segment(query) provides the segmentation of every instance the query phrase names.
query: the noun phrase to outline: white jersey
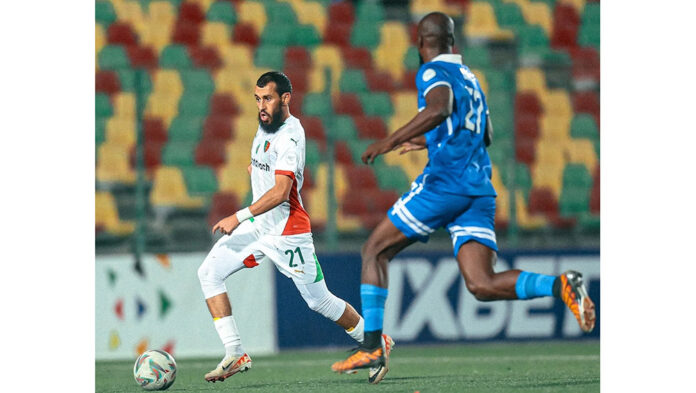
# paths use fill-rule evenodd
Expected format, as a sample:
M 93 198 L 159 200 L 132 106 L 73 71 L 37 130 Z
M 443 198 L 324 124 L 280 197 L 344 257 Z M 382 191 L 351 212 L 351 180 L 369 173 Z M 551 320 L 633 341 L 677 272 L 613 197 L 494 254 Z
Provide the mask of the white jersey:
M 258 200 L 266 193 L 275 186 L 275 176 L 281 174 L 292 178 L 293 182 L 288 201 L 282 203 L 269 211 L 254 218 L 254 226 L 260 233 L 272 235 L 295 235 L 305 233 L 311 233 L 310 219 L 302 204 L 300 193 L 303 182 L 303 174 L 305 162 L 305 132 L 298 118 L 290 115 L 276 133 L 268 133 L 259 126 L 252 145 L 251 156 L 251 182 L 254 202 Z

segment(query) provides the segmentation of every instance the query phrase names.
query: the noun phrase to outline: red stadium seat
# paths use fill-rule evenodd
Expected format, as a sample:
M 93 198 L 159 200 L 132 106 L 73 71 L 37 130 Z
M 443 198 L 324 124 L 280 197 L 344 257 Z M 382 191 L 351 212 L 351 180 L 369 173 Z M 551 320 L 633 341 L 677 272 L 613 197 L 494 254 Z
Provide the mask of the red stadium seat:
M 151 172 L 152 171 L 161 165 L 161 156 L 164 143 L 153 143 L 149 144 L 145 144 L 144 149 L 144 164 L 147 172 Z M 133 158 L 133 162 L 135 161 Z
M 541 115 L 543 111 L 541 104 L 537 96 L 533 93 L 517 93 L 515 100 L 515 116 L 518 117 L 522 114 L 528 114 L 533 115 L 537 117 Z
M 285 52 L 285 61 L 284 63 L 286 68 L 302 68 L 307 69 L 311 68 L 312 64 L 311 56 L 305 47 L 296 46 L 287 48 Z
M 529 194 L 528 211 L 531 214 L 539 214 L 547 217 L 551 224 L 553 226 L 557 228 L 567 228 L 573 226 L 575 223 L 575 219 L 565 219 L 560 217 L 559 212 L 558 203 L 552 191 L 545 187 L 531 189 Z
M 318 117 L 302 117 L 302 124 L 305 131 L 306 138 L 318 141 L 321 149 L 326 140 L 326 136 L 324 128 L 321 119 Z
M 308 166 L 305 166 L 303 173 L 303 182 L 302 189 L 305 190 L 313 189 L 315 186 L 314 176 Z
M 230 140 L 233 136 L 233 123 L 231 117 L 224 115 L 210 115 L 205 121 L 203 128 L 203 133 L 202 140 L 210 139 L 223 140 Z
M 416 23 L 411 23 L 408 27 L 410 41 L 411 45 L 413 45 L 417 47 L 418 39 L 418 24 Z M 458 53 L 460 52 L 455 52 Z
M 121 44 L 125 46 L 134 45 L 138 45 L 138 41 L 137 34 L 133 30 L 130 25 L 126 23 L 117 22 L 112 24 L 108 27 L 107 34 L 107 40 L 109 44 Z
M 352 3 L 347 1 L 333 2 L 328 8 L 329 26 L 333 25 L 337 23 L 343 23 L 351 25 L 353 24 L 355 19 L 355 15 L 354 8 Z
M 226 157 L 226 150 L 224 140 L 210 139 L 205 139 L 200 142 L 196 148 L 195 153 L 195 161 L 197 165 L 205 165 L 216 168 L 224 164 Z
M 582 47 L 568 51 L 572 59 L 572 71 L 573 79 L 577 80 L 584 79 L 589 79 L 599 83 L 600 77 L 600 59 L 599 54 L 595 48 L 589 47 Z
M 567 24 L 560 24 L 559 22 L 555 22 L 554 24 L 552 36 L 550 42 L 550 44 L 553 48 L 570 50 L 577 47 L 577 39 L 578 27 L 573 25 Z
M 237 105 L 232 95 L 228 94 L 219 93 L 211 96 L 210 107 L 210 115 L 224 115 L 230 117 L 238 114 L 239 110 Z
M 339 23 L 331 24 L 327 23 L 324 34 L 324 44 L 333 44 L 341 48 L 344 48 L 350 46 L 350 36 L 352 28 L 352 24 L 344 23 Z
M 126 50 L 132 67 L 136 68 L 141 67 L 150 69 L 158 67 L 158 58 L 153 49 L 149 47 L 129 46 Z
M 143 133 L 145 145 L 154 144 L 162 144 L 166 142 L 168 138 L 167 132 L 161 119 L 157 118 L 145 118 L 143 121 Z
M 211 69 L 215 69 L 220 68 L 223 64 L 216 49 L 213 47 L 192 46 L 188 48 L 189 55 L 193 62 L 196 67 Z
M 367 82 L 368 88 L 372 91 L 381 91 L 390 93 L 394 91 L 394 83 L 390 73 L 383 71 L 378 71 L 370 69 L 365 71 L 365 77 Z
M 105 93 L 111 95 L 121 90 L 120 85 L 116 72 L 109 70 L 101 70 L 96 72 L 95 79 L 95 91 L 99 93 Z
M 212 227 L 220 220 L 236 212 L 240 207 L 239 200 L 235 194 L 226 192 L 217 192 L 212 196 L 211 205 L 208 217 L 208 224 Z
M 341 49 L 342 51 L 342 55 L 346 68 L 353 68 L 366 70 L 372 68 L 372 61 L 371 54 L 369 50 L 365 48 L 346 47 Z
M 294 94 L 299 93 L 304 93 L 309 89 L 309 84 L 307 74 L 309 68 L 299 67 L 287 67 L 287 59 L 286 61 L 286 67 L 284 70 L 284 72 L 291 82 L 293 89 L 293 100 L 294 98 Z
M 535 162 L 536 150 L 536 141 L 532 139 L 522 138 L 516 138 L 515 143 L 515 157 L 517 161 L 530 165 Z
M 193 45 L 198 45 L 200 38 L 200 30 L 198 25 L 189 23 L 185 21 L 180 21 L 176 23 L 172 36 L 172 42 L 184 45 L 192 46 Z M 183 4 L 189 4 L 188 2 Z
M 240 22 L 234 26 L 233 41 L 236 43 L 245 43 L 255 47 L 259 44 L 259 38 L 252 24 Z
M 333 102 L 333 106 L 335 109 L 336 114 L 349 115 L 355 116 L 363 114 L 363 109 L 360 101 L 357 95 L 352 93 L 341 93 L 334 97 Z
M 575 9 L 571 4 L 567 3 L 557 2 L 553 11 L 554 27 L 558 24 L 571 25 L 577 28 L 580 24 L 581 20 L 580 17 Z
M 538 117 L 533 114 L 526 113 L 522 113 L 515 117 L 515 132 L 516 138 L 525 138 L 533 140 L 537 139 L 539 135 L 539 124 Z
M 380 139 L 384 138 L 388 135 L 387 128 L 382 118 L 378 116 L 355 116 L 353 118 L 358 134 L 359 138 L 366 139 Z
M 336 162 L 345 166 L 346 169 L 353 166 L 352 154 L 346 142 L 342 141 L 336 141 L 335 146 L 334 153 Z
M 346 175 L 351 191 L 370 189 L 378 189 L 378 184 L 373 169 L 363 165 L 346 168 Z
M 588 113 L 593 115 L 598 124 L 600 124 L 600 103 L 598 94 L 594 92 L 590 91 L 580 92 L 574 93 L 572 97 L 573 105 L 574 112 L 579 113 Z
M 295 80 L 291 79 L 293 86 L 293 91 L 290 102 L 289 107 L 290 113 L 296 116 L 302 116 L 302 105 L 304 97 L 303 93 L 295 91 Z
M 183 2 L 180 6 L 178 16 L 179 21 L 185 22 L 188 24 L 197 25 L 201 23 L 205 20 L 205 14 L 200 8 L 198 4 L 194 2 Z
M 403 77 L 401 81 L 401 87 L 405 89 L 411 90 L 415 90 L 417 89 L 415 80 L 418 71 L 416 70 L 411 70 L 405 72 Z

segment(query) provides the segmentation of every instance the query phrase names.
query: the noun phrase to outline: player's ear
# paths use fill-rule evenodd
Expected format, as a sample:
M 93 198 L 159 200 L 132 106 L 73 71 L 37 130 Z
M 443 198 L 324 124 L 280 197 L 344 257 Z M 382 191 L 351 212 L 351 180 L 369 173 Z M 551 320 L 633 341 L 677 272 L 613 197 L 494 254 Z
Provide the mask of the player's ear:
M 291 95 L 288 91 L 281 96 L 281 104 L 284 106 L 288 106 L 290 101 Z

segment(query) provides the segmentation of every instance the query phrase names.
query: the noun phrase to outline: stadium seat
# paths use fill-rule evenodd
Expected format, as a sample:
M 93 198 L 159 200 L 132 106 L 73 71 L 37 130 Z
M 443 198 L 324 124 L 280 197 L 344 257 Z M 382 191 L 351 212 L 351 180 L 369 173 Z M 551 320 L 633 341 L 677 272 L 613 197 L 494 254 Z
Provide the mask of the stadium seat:
M 575 113 L 586 113 L 590 114 L 594 117 L 597 124 L 600 124 L 599 118 L 600 112 L 600 107 L 599 96 L 595 93 L 590 91 L 588 92 L 580 92 L 574 93 L 572 98 L 573 108 Z
M 522 14 L 526 23 L 532 25 L 538 25 L 542 27 L 548 37 L 551 37 L 553 30 L 553 19 L 551 10 L 548 4 L 543 2 L 529 1 L 518 2 L 519 6 L 520 4 Z
M 363 109 L 360 101 L 357 95 L 353 93 L 341 93 L 333 97 L 333 105 L 335 113 L 341 115 L 346 115 L 357 116 L 363 114 Z
M 254 66 L 261 68 L 268 68 L 278 70 L 282 70 L 284 67 L 284 46 L 268 45 L 261 45 L 256 48 L 256 51 L 254 57 Z
M 235 43 L 242 44 L 250 45 L 252 47 L 256 47 L 260 41 L 259 36 L 254 25 L 248 23 L 240 22 L 234 26 L 233 36 L 233 40 Z
M 212 114 L 207 117 L 204 123 L 202 140 L 214 139 L 215 140 L 228 140 L 232 138 L 234 134 L 233 131 L 233 123 L 231 118 L 226 115 L 218 115 Z
M 377 165 L 374 169 L 380 190 L 392 190 L 399 194 L 408 191 L 411 183 L 408 177 L 403 170 L 399 166 Z M 396 200 L 395 198 L 392 203 Z
M 211 103 L 210 115 L 222 115 L 231 117 L 239 114 L 239 110 L 232 95 L 228 94 L 216 94 L 212 96 L 210 103 Z
M 315 170 L 321 164 L 322 158 L 320 147 L 316 141 L 317 140 L 309 139 L 306 142 L 306 166 Z
M 166 143 L 168 136 L 167 131 L 164 126 L 161 120 L 157 118 L 145 118 L 142 125 L 143 129 L 143 133 L 144 141 L 145 145 L 156 144 L 161 144 Z
M 188 47 L 189 54 L 194 66 L 200 68 L 204 68 L 212 70 L 215 69 L 220 68 L 223 64 L 222 60 L 219 55 L 217 51 L 214 47 L 194 46 Z
M 191 68 L 192 63 L 185 46 L 176 44 L 172 44 L 163 48 L 162 52 L 159 59 L 159 66 L 163 68 L 184 69 Z
M 113 70 L 130 67 L 130 63 L 124 47 L 117 45 L 105 45 L 97 55 L 97 61 L 100 70 Z
M 116 14 L 114 9 L 110 1 L 96 1 L 95 6 L 95 18 L 96 22 L 103 24 L 104 26 L 108 26 L 113 23 L 116 19 Z
M 339 80 L 339 87 L 340 91 L 348 93 L 363 93 L 369 91 L 365 75 L 362 70 L 356 69 L 347 69 L 343 71 L 343 72 Z
M 304 116 L 301 120 L 301 122 L 305 131 L 305 135 L 309 143 L 309 139 L 314 140 L 321 143 L 325 142 L 326 136 L 323 124 L 319 117 L 314 117 Z
M 157 56 L 154 51 L 151 47 L 137 46 L 130 46 L 126 48 L 128 57 L 133 68 L 142 68 L 151 69 L 156 68 L 158 64 L 158 60 Z
M 178 113 L 182 115 L 206 117 L 209 113 L 209 102 L 211 96 L 207 93 L 197 93 L 186 93 L 182 95 L 179 102 Z
M 527 25 L 522 14 L 522 11 L 516 3 L 493 2 L 494 10 L 498 24 L 503 28 L 506 28 L 515 31 L 522 27 Z
M 310 47 L 316 46 L 322 43 L 322 37 L 316 27 L 312 25 L 297 25 L 291 33 L 291 43 L 294 45 Z
M 184 90 L 184 87 L 180 72 L 172 69 L 159 69 L 154 72 L 153 81 L 153 90 L 155 93 L 168 94 L 178 99 L 182 94 Z
M 600 78 L 600 59 L 598 51 L 591 47 L 585 47 L 583 48 L 576 48 L 570 51 L 570 54 L 573 62 L 572 69 L 572 75 L 578 89 L 587 84 L 590 88 L 594 88 L 598 85 Z
M 599 131 L 596 123 L 594 118 L 590 114 L 584 113 L 579 113 L 574 116 L 570 128 L 570 136 L 573 138 L 585 138 L 595 142 L 599 140 Z
M 549 114 L 564 117 L 569 120 L 572 118 L 573 110 L 570 97 L 566 89 L 552 89 L 544 92 L 538 96 L 541 102 L 543 108 L 543 112 Z
M 246 1 L 239 3 L 237 10 L 238 10 L 239 22 L 247 23 L 253 26 L 255 34 L 259 36 L 266 26 L 267 20 L 266 10 L 262 2 L 248 2 Z
M 500 29 L 497 22 L 493 7 L 490 3 L 482 1 L 473 1 L 470 6 L 467 23 L 463 24 L 463 29 L 464 35 L 467 39 L 480 40 L 510 40 L 514 38 L 514 34 L 510 31 Z
M 302 68 L 309 69 L 312 65 L 312 59 L 310 54 L 306 48 L 302 46 L 294 46 L 285 49 L 284 59 L 285 66 L 289 68 Z
M 358 95 L 360 99 L 364 113 L 369 116 L 391 116 L 394 112 L 389 93 L 379 92 L 374 93 L 362 93 Z
M 206 12 L 206 20 L 213 22 L 221 22 L 226 24 L 232 27 L 237 21 L 237 14 L 234 7 L 230 2 L 224 1 L 215 1 Z
M 531 165 L 535 161 L 536 149 L 536 145 L 534 139 L 515 139 L 515 159 L 521 163 L 523 163 L 527 165 Z
M 356 116 L 354 119 L 355 124 L 359 138 L 366 139 L 381 139 L 387 137 L 387 131 L 386 126 L 383 121 L 381 117 L 377 116 L 370 117 L 366 116 Z
M 361 22 L 359 19 L 353 26 L 350 36 L 350 44 L 354 47 L 360 47 L 371 50 L 375 49 L 379 45 L 380 33 L 379 29 L 381 25 L 380 23 L 370 22 Z
M 297 16 L 299 23 L 306 25 L 310 25 L 314 26 L 316 33 L 323 38 L 323 33 L 327 25 L 327 13 L 324 5 L 313 1 L 293 1 L 291 4 Z
M 535 114 L 531 113 L 522 112 L 515 117 L 515 138 L 524 138 L 533 140 L 539 137 L 539 123 L 538 118 Z
M 203 126 L 203 117 L 180 115 L 174 118 L 169 128 L 168 135 L 168 140 L 172 142 L 181 142 L 194 143 L 198 142 L 201 138 Z
M 108 95 L 111 95 L 121 90 L 117 74 L 116 72 L 109 70 L 105 71 L 98 71 L 95 76 L 95 91 L 99 93 L 104 93 Z
M 327 132 L 333 137 L 335 141 L 350 141 L 358 139 L 357 136 L 357 132 L 353 118 L 351 116 L 340 115 L 333 117 L 333 122 L 327 128 Z
M 108 117 L 113 115 L 113 109 L 108 95 L 101 93 L 97 93 L 95 96 L 95 117 Z
M 332 108 L 331 99 L 322 94 L 314 93 L 309 93 L 304 96 L 302 109 L 302 113 L 306 116 L 315 116 L 324 117 L 328 116 L 333 112 Z
M 117 236 L 126 236 L 132 234 L 135 229 L 135 224 L 130 221 L 120 220 L 116 201 L 112 194 L 107 191 L 95 191 L 95 227 L 102 228 L 109 234 Z
M 564 187 L 559 200 L 559 213 L 561 217 L 572 218 L 578 218 L 583 214 L 589 212 L 589 189 L 578 187 Z
M 346 168 L 346 173 L 351 192 L 351 194 L 359 192 L 362 190 L 376 189 L 378 186 L 377 180 L 372 169 L 365 166 L 354 166 Z
M 582 164 L 586 167 L 588 171 L 593 171 L 598 164 L 598 158 L 595 149 L 595 143 L 587 139 L 572 139 L 567 145 L 568 162 Z
M 127 46 L 130 45 L 137 45 L 137 36 L 129 24 L 125 23 L 121 23 L 117 22 L 110 25 L 107 30 L 107 39 L 109 44 L 114 44 Z
M 197 165 L 193 166 L 180 168 L 182 172 L 188 193 L 193 196 L 202 196 L 209 197 L 218 190 L 217 179 L 214 170 L 208 166 L 199 166 Z
M 127 149 L 129 149 L 135 145 L 136 141 L 135 118 L 124 118 L 115 116 L 108 119 L 106 123 L 105 135 L 106 137 L 106 142 L 113 145 L 120 145 Z
M 346 167 L 352 167 L 354 164 L 352 153 L 346 142 L 341 140 L 336 140 L 334 147 L 334 155 L 336 163 L 340 164 Z
M 241 201 L 251 190 L 250 184 L 250 180 L 247 168 L 249 164 L 249 157 L 248 152 L 245 155 L 247 159 L 245 164 L 241 165 L 230 165 L 229 163 L 224 165 L 217 170 L 218 191 L 235 193 Z
M 98 149 L 98 158 L 95 172 L 97 181 L 101 183 L 110 183 L 133 184 L 136 178 L 136 175 L 131 166 L 128 148 L 124 146 L 116 144 L 110 144 L 105 142 L 100 145 Z
M 149 201 L 154 206 L 186 208 L 198 208 L 203 207 L 205 203 L 205 199 L 201 196 L 193 197 L 188 194 L 183 174 L 179 168 L 170 166 L 161 166 L 155 170 L 152 188 L 150 192 Z
M 194 69 L 190 70 L 181 70 L 180 75 L 181 80 L 185 93 L 195 93 L 210 96 L 215 89 L 215 84 L 209 72 L 204 69 Z
M 201 45 L 215 47 L 219 52 L 226 46 L 230 45 L 232 42 L 232 32 L 234 26 L 230 26 L 222 22 L 207 21 L 201 24 Z
M 208 224 L 212 227 L 220 220 L 235 213 L 240 208 L 239 199 L 236 194 L 229 192 L 217 192 L 212 196 L 210 210 L 208 216 Z
M 550 140 L 567 140 L 570 134 L 569 129 L 570 129 L 569 118 L 563 115 L 554 115 L 546 114 L 541 117 L 540 126 L 540 136 L 545 139 Z
M 195 162 L 194 157 L 194 152 L 197 142 L 183 141 L 174 142 L 168 141 L 162 152 L 162 161 L 163 165 L 182 167 L 194 165 Z
M 294 101 L 296 101 L 295 104 L 301 103 L 300 95 L 302 95 L 309 90 L 309 82 L 307 70 L 309 68 L 301 67 L 286 67 L 284 72 L 291 82 L 292 86 L 292 97 L 290 105 L 292 106 Z M 297 112 L 290 112 L 293 113 L 300 113 L 299 111 Z
M 351 45 L 350 40 L 350 36 L 352 29 L 352 25 L 348 23 L 342 22 L 338 22 L 334 24 L 329 24 L 325 27 L 324 36 L 324 44 L 330 44 L 335 45 L 341 48 L 345 48 Z
M 370 51 L 365 48 L 360 48 L 346 47 L 341 49 L 343 60 L 345 67 L 350 68 L 366 70 L 372 68 L 372 60 Z
M 249 45 L 243 44 L 232 44 L 224 47 L 220 49 L 220 53 L 225 69 L 243 70 L 253 68 L 253 50 Z M 219 82 L 215 84 L 219 86 Z
M 533 93 L 518 93 L 515 97 L 515 102 L 514 111 L 516 118 L 523 114 L 527 114 L 532 115 L 536 117 L 540 116 L 543 112 L 541 104 L 537 96 Z
M 528 210 L 531 215 L 538 214 L 546 217 L 554 227 L 568 227 L 574 225 L 574 220 L 561 218 L 559 214 L 558 203 L 552 192 L 545 188 L 533 188 L 530 192 Z

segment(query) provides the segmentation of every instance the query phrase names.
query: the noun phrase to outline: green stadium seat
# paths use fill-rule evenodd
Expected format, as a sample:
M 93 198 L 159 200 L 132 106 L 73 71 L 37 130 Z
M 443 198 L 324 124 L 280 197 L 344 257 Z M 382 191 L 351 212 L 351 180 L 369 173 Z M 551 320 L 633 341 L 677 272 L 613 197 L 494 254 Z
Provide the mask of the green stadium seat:
M 192 117 L 180 115 L 173 119 L 168 132 L 168 140 L 172 142 L 186 142 L 193 143 L 197 142 L 201 139 L 204 122 L 204 117 Z
M 599 26 L 595 26 L 583 24 L 580 29 L 578 36 L 578 43 L 582 46 L 590 46 L 596 48 L 598 51 L 600 48 L 600 31 Z
M 559 212 L 562 217 L 566 218 L 579 217 L 581 214 L 589 212 L 590 191 L 588 188 L 580 187 L 563 187 L 559 200 Z
M 305 95 L 302 104 L 302 111 L 303 115 L 308 116 L 313 116 L 326 117 L 332 114 L 333 110 L 332 109 L 331 98 L 323 94 L 319 93 L 310 93 Z
M 526 23 L 522 14 L 521 10 L 517 4 L 513 3 L 500 3 L 498 4 L 494 4 L 494 9 L 498 23 L 501 27 L 516 30 L 521 27 L 526 26 Z
M 215 84 L 209 72 L 204 69 L 196 69 L 194 70 L 185 70 L 180 73 L 180 77 L 184 88 L 184 93 L 196 93 L 211 96 L 215 89 Z
M 487 48 L 483 47 L 466 47 L 462 52 L 463 62 L 470 68 L 487 69 L 491 67 L 490 56 Z
M 281 46 L 260 45 L 256 50 L 254 57 L 254 66 L 262 68 L 270 68 L 276 70 L 282 70 L 284 67 L 284 62 L 285 48 Z
M 418 49 L 414 46 L 410 46 L 407 51 L 404 57 L 404 63 L 406 70 L 418 70 L 420 66 L 420 61 Z
M 179 115 L 204 117 L 209 114 L 210 106 L 210 95 L 202 93 L 184 93 L 181 97 L 179 102 L 178 111 Z
M 373 50 L 380 44 L 380 29 L 381 23 L 368 22 L 362 23 L 357 21 L 351 32 L 350 42 L 353 47 L 364 47 Z
M 375 166 L 375 170 L 379 188 L 385 190 L 392 190 L 401 193 L 407 191 L 409 188 L 411 183 L 408 177 L 401 167 L 398 166 L 382 165 Z
M 353 162 L 356 163 L 362 163 L 361 158 L 362 154 L 370 144 L 374 142 L 373 140 L 365 139 L 356 139 L 348 141 L 348 146 L 350 150 Z
M 596 27 L 598 29 L 600 25 L 600 3 L 586 3 L 581 19 L 581 25 L 587 25 Z
M 515 74 L 512 72 L 489 69 L 485 71 L 486 79 L 490 92 L 497 92 L 505 94 L 511 94 L 515 89 Z
M 361 23 L 380 23 L 385 20 L 385 12 L 384 8 L 380 2 L 366 1 L 362 1 L 357 5 L 356 16 L 356 22 Z
M 211 167 L 205 166 L 191 166 L 182 168 L 182 174 L 183 174 L 187 189 L 190 195 L 194 196 L 205 195 L 211 195 L 218 190 L 218 186 L 216 176 L 214 171 Z
M 389 93 L 380 92 L 375 93 L 365 93 L 359 94 L 359 96 L 363 109 L 364 114 L 368 116 L 382 116 L 384 117 L 393 115 L 394 110 Z
M 101 117 L 97 116 L 95 119 L 95 126 L 96 130 L 95 141 L 95 147 L 97 147 L 98 148 L 100 144 L 104 142 L 105 138 L 105 131 L 107 118 L 105 117 Z
M 531 25 L 527 26 L 523 26 L 518 29 L 519 47 L 521 55 L 526 53 L 533 52 L 543 55 L 550 50 L 550 46 L 549 39 L 546 35 L 545 31 L 539 25 Z
M 186 69 L 192 67 L 192 62 L 184 45 L 173 44 L 165 47 L 160 55 L 159 64 L 161 68 Z
M 185 142 L 168 142 L 165 146 L 162 153 L 162 164 L 168 166 L 188 167 L 193 166 L 195 162 L 194 158 L 195 154 L 195 150 L 197 143 Z
M 117 19 L 115 11 L 110 1 L 96 1 L 95 6 L 95 16 L 96 22 L 100 23 L 106 28 Z
M 237 22 L 237 15 L 234 7 L 231 2 L 223 1 L 217 1 L 211 5 L 206 14 L 206 20 L 213 22 L 221 22 L 231 26 Z
M 530 191 L 532 187 L 532 182 L 530 172 L 528 167 L 525 163 L 518 162 L 515 167 L 514 176 L 515 174 L 514 183 L 514 189 L 522 191 L 526 200 L 528 201 Z M 512 175 L 511 171 L 500 168 L 501 179 L 508 190 L 512 191 Z
M 334 118 L 331 127 L 327 129 L 327 133 L 331 134 L 336 141 L 353 141 L 358 139 L 357 132 L 354 121 L 351 116 L 340 115 L 335 117 Z
M 295 28 L 292 34 L 292 39 L 293 45 L 308 47 L 313 47 L 322 43 L 322 39 L 319 33 L 313 25 L 300 25 Z
M 116 70 L 130 67 L 130 62 L 125 49 L 119 45 L 105 45 L 98 54 L 97 57 L 99 68 L 105 70 Z
M 339 89 L 341 92 L 354 93 L 365 93 L 369 91 L 366 79 L 364 74 L 362 70 L 356 69 L 347 69 L 343 71 L 343 72 L 339 80 Z
M 128 92 L 135 92 L 135 71 L 128 69 L 121 68 L 116 70 L 117 75 L 119 80 L 121 91 Z
M 572 138 L 584 138 L 589 139 L 594 142 L 599 141 L 599 132 L 593 116 L 589 114 L 585 113 L 581 113 L 574 116 L 571 122 L 571 129 L 570 134 Z
M 493 142 L 487 149 L 491 162 L 497 166 L 502 170 L 505 170 L 509 161 L 514 157 L 514 144 L 510 138 L 504 139 L 495 134 L 494 137 Z
M 308 139 L 306 142 L 305 160 L 306 164 L 314 174 L 316 169 L 317 169 L 321 162 L 321 154 L 318 143 L 314 140 Z
M 581 231 L 585 232 L 596 233 L 600 233 L 600 216 L 589 212 L 579 214 L 578 223 Z
M 260 45 L 265 46 L 275 46 L 286 47 L 292 45 L 292 36 L 295 29 L 295 24 L 274 24 L 268 23 L 261 34 L 260 41 Z
M 95 113 L 96 117 L 109 117 L 113 115 L 114 111 L 108 95 L 101 93 L 95 93 Z
M 563 171 L 563 176 L 562 183 L 563 189 L 568 188 L 579 188 L 586 189 L 589 197 L 589 191 L 593 184 L 593 179 L 584 164 L 567 164 Z
M 267 21 L 267 25 L 286 24 L 294 25 L 297 24 L 297 18 L 295 13 L 291 5 L 286 2 L 279 1 L 277 2 L 265 2 L 266 9 Z

